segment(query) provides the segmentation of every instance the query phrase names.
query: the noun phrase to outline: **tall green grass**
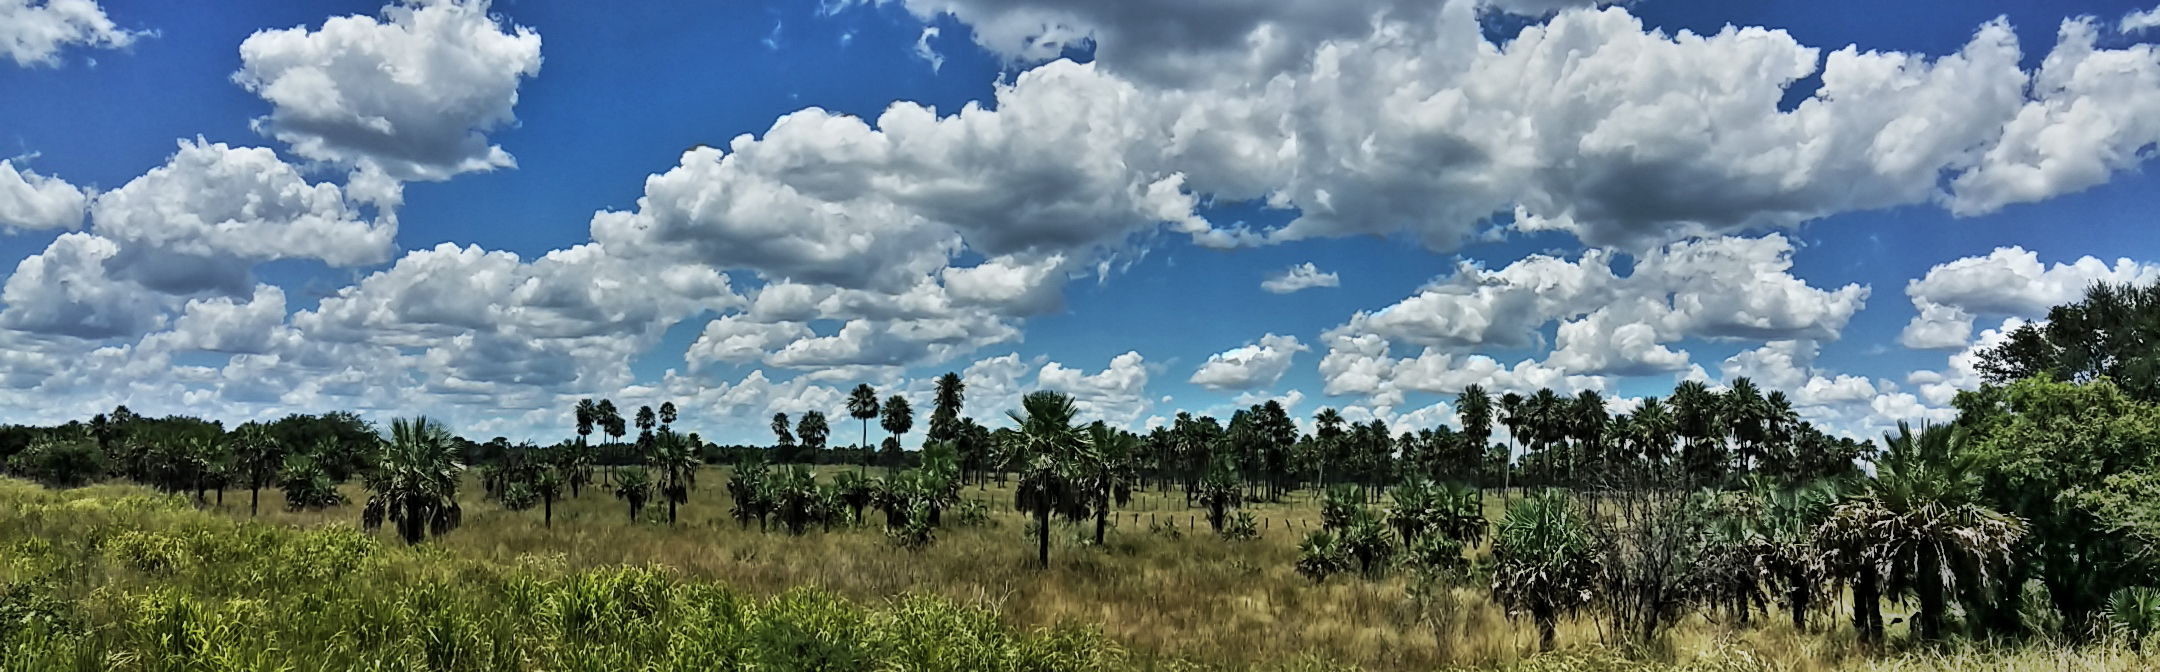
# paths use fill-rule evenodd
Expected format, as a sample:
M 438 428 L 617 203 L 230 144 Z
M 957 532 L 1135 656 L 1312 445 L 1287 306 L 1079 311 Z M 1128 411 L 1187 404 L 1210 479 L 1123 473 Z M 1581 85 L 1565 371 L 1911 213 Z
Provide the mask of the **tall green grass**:
M 624 523 L 618 502 L 598 496 L 558 503 L 554 529 L 542 528 L 536 516 L 469 498 L 466 525 L 440 540 L 409 548 L 390 535 L 359 532 L 353 506 L 293 514 L 266 502 L 264 522 L 245 521 L 246 509 L 198 510 L 186 499 L 113 484 L 57 492 L 0 478 L 0 671 L 69 670 L 1351 670 L 1497 669 L 1524 672 L 1762 672 L 2160 669 L 2160 658 L 2121 647 L 2032 646 L 1865 653 L 1829 618 L 1826 631 L 1802 633 L 1776 623 L 1743 630 L 1696 618 L 1675 629 L 1668 649 L 1627 655 L 1600 647 L 1597 622 L 1563 622 L 1560 653 L 1535 657 L 1528 624 L 1511 620 L 1476 586 L 1454 587 L 1446 602 L 1460 609 L 1443 634 L 1416 619 L 1402 576 L 1314 583 L 1294 573 L 1295 535 L 1277 526 L 1251 542 L 1229 542 L 1207 533 L 1172 538 L 1127 519 L 1104 547 L 1079 546 L 1084 531 L 1058 526 L 1051 570 L 1035 571 L 1015 513 L 995 508 L 991 527 L 949 529 L 927 550 L 897 549 L 873 527 L 794 536 L 745 530 L 726 517 L 723 492 L 700 490 L 679 527 Z M 1255 506 L 1260 515 L 1318 521 L 1317 503 Z M 1184 514 L 1174 493 L 1141 505 Z M 993 501 L 1005 492 L 969 493 Z
M 185 501 L 102 487 L 55 494 L 9 482 L 0 487 L 0 670 L 927 670 L 1107 670 L 1127 667 L 1124 650 L 1094 631 L 1071 627 L 1021 629 L 1005 626 L 990 612 L 929 595 L 909 594 L 865 606 L 810 587 L 761 598 L 659 567 L 617 567 L 575 571 L 559 558 L 536 556 L 508 565 L 457 558 L 436 548 L 387 546 L 345 525 L 302 529 L 238 522 L 193 510 Z

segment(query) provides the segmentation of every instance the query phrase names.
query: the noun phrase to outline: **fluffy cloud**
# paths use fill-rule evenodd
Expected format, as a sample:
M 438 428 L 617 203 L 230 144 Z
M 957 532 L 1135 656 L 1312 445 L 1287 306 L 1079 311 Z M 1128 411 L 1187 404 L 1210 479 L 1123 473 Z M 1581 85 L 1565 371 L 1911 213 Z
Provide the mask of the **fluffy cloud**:
M 121 30 L 94 0 L 0 0 L 0 49 L 20 67 L 57 66 L 60 61 L 59 53 L 65 46 L 78 45 L 93 48 L 124 48 L 148 32 Z
M 235 257 L 252 260 L 317 259 L 334 266 L 368 265 L 386 261 L 394 250 L 395 222 L 385 219 L 367 220 L 337 184 L 308 182 L 297 169 L 266 148 L 234 147 L 200 140 L 182 142 L 168 162 L 97 198 L 91 210 L 95 232 L 131 247 L 191 258 L 214 259 Z M 174 278 L 170 283 L 186 290 L 193 279 Z
M 1096 153 L 1123 152 L 1137 180 L 1177 173 L 1185 190 L 1219 199 L 1256 200 L 1298 212 L 1291 224 L 1260 234 L 1190 222 L 1175 228 L 1208 245 L 1406 231 L 1436 248 L 1454 247 L 1497 213 L 1515 211 L 1520 226 L 1571 231 L 1590 244 L 1645 247 L 1680 237 L 1783 226 L 1842 212 L 1939 202 L 1964 215 L 2086 188 L 2132 166 L 2156 136 L 2160 60 L 2148 45 L 2098 50 L 2088 21 L 2070 20 L 2040 70 L 2026 72 L 2016 36 L 2002 20 L 1982 25 L 1959 52 L 1940 57 L 1845 48 L 1826 54 L 1778 30 L 1729 27 L 1711 35 L 1652 31 L 1623 9 L 1567 10 L 1504 39 L 1487 41 L 1475 3 L 1405 3 L 1374 0 L 1307 7 L 1169 8 L 1120 2 L 904 0 L 919 17 L 950 14 L 973 27 L 978 43 L 1017 62 L 1047 61 L 1069 47 L 1093 45 L 1098 78 L 1120 82 L 1122 94 L 1097 96 L 1122 131 Z M 1813 76 L 1822 82 L 1813 95 L 1785 108 L 1786 89 Z M 1564 3 L 1528 2 L 1517 9 L 1543 12 Z
M 400 180 L 442 180 L 459 173 L 515 166 L 513 158 L 483 134 L 512 123 L 521 79 L 537 74 L 541 64 L 540 35 L 524 27 L 508 28 L 489 15 L 487 0 L 406 0 L 383 8 L 381 19 L 353 16 L 330 18 L 318 31 L 301 27 L 256 32 L 240 45 L 242 65 L 233 80 L 272 104 L 272 114 L 257 121 L 257 127 L 289 145 L 306 158 L 355 164 Z
M 107 239 L 84 233 L 69 233 L 59 236 L 43 252 L 21 260 L 0 291 L 0 301 L 7 305 L 0 312 L 0 326 L 25 332 L 62 335 L 89 339 L 139 335 L 163 324 L 166 299 L 128 283 L 114 281 L 106 275 L 106 265 L 120 253 L 117 245 Z
M 1145 152 L 1150 126 L 1130 112 L 1135 89 L 1088 66 L 1059 62 L 1029 71 L 997 89 L 995 111 L 971 105 L 948 117 L 914 103 L 895 103 L 872 124 L 813 108 L 783 116 L 761 137 L 736 137 L 727 148 L 699 147 L 685 153 L 676 168 L 650 178 L 634 212 L 605 212 L 593 218 L 594 239 L 624 251 L 756 270 L 769 278 L 895 293 L 945 266 L 963 247 L 996 258 L 979 272 L 999 269 L 1011 278 L 1026 265 L 1034 282 L 1063 278 L 1051 260 L 1073 260 L 1166 221 L 1190 231 L 1208 228 L 1192 214 L 1196 203 L 1174 171 L 1149 170 Z M 1040 306 L 1040 297 L 1022 291 L 1026 305 Z
M 2088 255 L 2069 263 L 2043 264 L 2035 253 L 2016 246 L 1999 247 L 1986 256 L 1966 257 L 1933 266 L 1923 277 L 1909 282 L 1906 291 L 1918 313 L 1901 332 L 1899 342 L 1907 347 L 1929 349 L 1958 349 L 1969 344 L 1973 322 L 1978 315 L 2012 316 L 2031 319 L 2043 316 L 2050 307 L 2078 300 L 2086 287 L 2095 282 L 2146 284 L 2160 278 L 2160 265 L 2144 264 L 2120 257 L 2111 264 Z
M 1689 338 L 1756 340 L 1835 339 L 1868 297 L 1868 288 L 1852 284 L 1832 291 L 1813 287 L 1790 273 L 1792 244 L 1778 234 L 1754 238 L 1725 237 L 1674 243 L 1641 255 L 1626 276 L 1617 274 L 1611 253 L 1591 249 L 1573 261 L 1535 254 L 1495 271 L 1464 262 L 1453 275 L 1430 283 L 1413 296 L 1374 312 L 1361 311 L 1322 336 L 1327 349 L 1319 367 L 1328 395 L 1358 395 L 1378 407 L 1401 406 L 1407 393 L 1453 394 L 1471 383 L 1502 391 L 1530 392 L 1545 386 L 1565 391 L 1610 389 L 1613 376 L 1635 376 L 1689 370 L 1689 354 L 1669 346 Z M 1544 360 L 1524 359 L 1509 367 L 1475 349 L 1544 347 L 1537 335 L 1545 325 L 1557 322 L 1555 344 Z M 1396 343 L 1423 347 L 1414 357 L 1392 356 Z
M 310 182 L 268 148 L 237 148 L 199 140 L 181 142 L 169 161 L 90 201 L 90 232 L 60 236 L 43 252 L 22 261 L 8 279 L 0 325 L 29 332 L 92 339 L 139 336 L 164 324 L 185 298 L 206 295 L 239 298 L 257 295 L 251 274 L 255 264 L 282 259 L 315 259 L 338 267 L 381 263 L 394 251 L 395 222 L 387 217 L 367 218 L 338 185 Z M 282 318 L 282 294 L 276 303 Z
M 1101 419 L 1115 426 L 1130 427 L 1141 419 L 1150 405 L 1145 389 L 1149 376 L 1142 356 L 1136 352 L 1127 352 L 1112 358 L 1105 370 L 1092 374 L 1054 362 L 1046 364 L 1037 372 L 1037 387 L 1071 394 L 1082 415 L 1080 422 Z
M 2147 43 L 2120 49 L 2096 49 L 2098 27 L 2088 18 L 2063 22 L 2057 44 L 2030 79 L 2031 99 L 2024 101 L 2003 127 L 2000 139 L 1985 151 L 1975 167 L 1953 179 L 1949 204 L 1955 214 L 1989 213 L 2008 204 L 2036 201 L 2102 184 L 2116 172 L 2136 166 L 2160 138 L 2160 49 Z
M 1292 364 L 1295 353 L 1310 350 L 1294 336 L 1278 335 L 1269 332 L 1256 342 L 1209 356 L 1208 360 L 1194 372 L 1189 382 L 1213 389 L 1230 389 L 1243 390 L 1275 384 Z
M 2152 9 L 2132 11 L 2124 15 L 2118 25 L 2118 31 L 2126 34 L 2141 32 L 2160 25 L 2160 6 Z
M 0 160 L 0 230 L 37 229 L 74 229 L 81 226 L 90 193 L 61 180 L 25 169 L 18 170 L 10 160 Z
M 1835 290 L 1818 289 L 1790 274 L 1792 246 L 1782 235 L 1755 238 L 1726 237 L 1681 242 L 1656 249 L 1637 259 L 1629 276 L 1615 274 L 1611 254 L 1591 249 L 1573 261 L 1535 254 L 1495 271 L 1464 261 L 1452 276 L 1428 284 L 1418 294 L 1376 311 L 1357 313 L 1339 330 L 1347 334 L 1368 333 L 1393 341 L 1445 349 L 1535 346 L 1540 325 L 1562 319 L 1554 365 L 1585 373 L 1639 374 L 1685 368 L 1686 356 L 1662 346 L 1689 337 L 1770 339 L 1775 338 L 1834 339 L 1869 295 L 1868 288 L 1852 284 Z
M 1267 278 L 1260 285 L 1264 291 L 1277 294 L 1285 294 L 1311 288 L 1339 286 L 1338 274 L 1331 272 L 1322 273 L 1312 262 L 1306 262 L 1285 269 Z
M 160 344 L 168 347 L 240 354 L 262 354 L 270 351 L 283 329 L 287 315 L 285 293 L 276 286 L 258 285 L 249 300 L 241 301 L 228 297 L 215 297 L 188 301 L 168 337 L 171 342 Z M 148 341 L 162 340 L 154 334 Z

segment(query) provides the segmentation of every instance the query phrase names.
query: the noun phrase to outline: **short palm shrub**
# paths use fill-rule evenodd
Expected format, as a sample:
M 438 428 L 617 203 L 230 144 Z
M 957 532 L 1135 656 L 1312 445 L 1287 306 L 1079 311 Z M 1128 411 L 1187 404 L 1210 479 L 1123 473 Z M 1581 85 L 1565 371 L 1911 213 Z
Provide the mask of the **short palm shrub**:
M 1235 541 L 1247 541 L 1259 537 L 1259 529 L 1256 518 L 1249 512 L 1239 511 L 1229 517 L 1228 521 L 1221 527 L 1220 534 L 1224 539 Z
M 283 493 L 287 509 L 291 511 L 315 510 L 344 505 L 348 500 L 337 488 L 327 471 L 323 469 L 313 457 L 303 454 L 289 456 L 279 474 L 279 486 Z

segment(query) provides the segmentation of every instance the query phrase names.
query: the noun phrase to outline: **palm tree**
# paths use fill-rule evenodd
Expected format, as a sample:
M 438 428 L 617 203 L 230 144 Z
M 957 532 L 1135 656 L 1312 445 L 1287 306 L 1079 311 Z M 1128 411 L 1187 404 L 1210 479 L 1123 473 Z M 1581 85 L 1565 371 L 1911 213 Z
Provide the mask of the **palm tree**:
M 1493 412 L 1491 395 L 1481 386 L 1473 384 L 1465 388 L 1456 398 L 1456 409 L 1461 423 L 1464 446 L 1459 467 L 1473 479 L 1472 483 L 1482 488 L 1484 484 L 1477 476 L 1477 467 L 1484 458 L 1492 429 Z
M 1803 423 L 1784 391 L 1774 390 L 1765 395 L 1762 410 L 1763 468 L 1779 474 L 1792 475 L 1795 462 L 1793 452 L 1794 438 Z
M 250 517 L 257 515 L 259 504 L 259 490 L 273 482 L 285 459 L 284 448 L 269 431 L 269 426 L 258 422 L 250 422 L 235 430 L 234 448 L 237 469 L 244 477 L 251 492 L 250 507 Z
M 1914 598 L 1919 606 L 1915 617 L 1921 639 L 1934 640 L 1941 638 L 1948 596 L 1968 573 L 1984 576 L 1988 568 L 2008 562 L 2011 548 L 2024 536 L 2023 520 L 1997 512 L 1979 503 L 1978 482 L 1970 470 L 1971 457 L 1964 445 L 1965 429 L 1952 426 L 1926 426 L 1917 435 L 1903 422 L 1896 433 L 1885 436 L 1886 451 L 1874 477 L 1863 490 L 1837 504 L 1817 532 L 1818 543 L 1828 551 L 1831 569 L 1854 587 L 1855 621 L 1864 642 L 1879 643 L 1882 637 L 1877 595 Z
M 604 434 L 610 437 L 611 442 L 618 443 L 627 432 L 624 423 L 624 418 L 611 400 L 602 399 L 596 408 L 595 419 Z M 607 473 L 610 477 L 615 473 L 615 467 L 611 464 Z
M 1675 422 L 1667 404 L 1656 397 L 1647 397 L 1631 415 L 1642 457 L 1654 467 L 1662 465 L 1669 456 L 1676 434 Z
M 910 431 L 914 423 L 912 408 L 903 396 L 895 394 L 884 403 L 881 418 L 881 428 L 896 439 Z M 895 454 L 887 462 L 888 476 L 897 465 L 899 455 Z
M 661 429 L 670 429 L 673 422 L 678 419 L 678 409 L 672 401 L 664 402 L 659 408 L 657 414 Z
M 957 373 L 947 372 L 936 379 L 934 384 L 933 409 L 928 429 L 930 441 L 952 441 L 955 437 L 965 395 L 965 383 Z
M 1817 531 L 1828 518 L 1838 495 L 1836 489 L 1825 482 L 1791 488 L 1760 491 L 1756 498 L 1762 502 L 1761 530 L 1764 552 L 1759 563 L 1773 581 L 1780 584 L 1782 595 L 1796 631 L 1806 632 L 1806 617 L 1816 598 L 1824 594 L 1829 568 L 1824 550 L 1816 546 Z
M 1719 398 L 1704 382 L 1689 379 L 1677 385 L 1671 397 L 1674 418 L 1678 435 L 1686 441 L 1682 456 L 1683 469 L 1692 485 L 1705 485 L 1722 476 L 1723 460 L 1722 450 L 1712 438 L 1723 434 L 1718 428 Z
M 690 440 L 664 428 L 655 440 L 653 465 L 661 472 L 661 494 L 668 503 L 668 518 L 671 526 L 677 522 L 677 506 L 688 501 L 689 490 L 694 486 L 699 460 L 696 441 Z
M 794 450 L 795 438 L 791 431 L 791 424 L 787 415 L 783 412 L 776 412 L 771 419 L 770 427 L 775 436 L 775 443 L 774 452 L 781 456 L 777 459 L 784 462 Z
M 1344 420 L 1338 411 L 1332 407 L 1323 408 L 1315 414 L 1315 427 L 1316 439 L 1320 446 L 1318 464 L 1318 473 L 1320 484 L 1324 490 L 1329 483 L 1327 476 L 1327 466 L 1337 458 L 1336 451 L 1341 439 Z
M 1577 447 L 1568 463 L 1569 481 L 1580 488 L 1578 468 L 1590 467 L 1594 473 L 1602 473 L 1601 465 L 1592 461 L 1600 462 L 1604 451 L 1605 431 L 1610 421 L 1602 396 L 1594 390 L 1581 390 L 1570 408 L 1572 434 L 1577 442 Z
M 1890 516 L 1875 540 L 1882 546 L 1886 588 L 1891 595 L 1913 595 L 1919 604 L 1917 619 L 1923 639 L 1941 639 L 1947 599 L 1961 575 L 1960 568 L 1974 568 L 1983 576 L 1988 568 L 2007 563 L 2012 548 L 2023 536 L 2026 526 L 2021 519 L 1994 511 L 1980 502 L 1978 476 L 1972 472 L 1963 427 L 1930 425 L 1916 435 L 1902 422 L 1896 435 L 1885 435 L 1885 455 L 1864 499 L 1854 505 L 1879 507 Z
M 874 452 L 867 442 L 867 425 L 869 420 L 877 418 L 880 412 L 879 401 L 875 389 L 866 383 L 862 383 L 852 390 L 846 404 L 847 412 L 862 423 L 862 433 L 863 467 L 865 472 L 871 456 Z
M 1542 388 L 1525 403 L 1529 429 L 1533 445 L 1529 450 L 1538 453 L 1546 485 L 1550 485 L 1554 464 L 1566 458 L 1555 454 L 1564 452 L 1565 440 L 1570 433 L 1569 412 L 1573 405 L 1549 388 Z M 1554 444 L 1559 444 L 1563 450 L 1553 450 Z
M 1751 473 L 1762 457 L 1765 420 L 1767 409 L 1758 387 L 1747 377 L 1737 377 L 1731 384 L 1721 400 L 1719 412 L 1725 426 L 1723 431 L 1734 440 L 1740 460 L 1740 470 L 1742 474 Z
M 1527 419 L 1524 413 L 1524 399 L 1519 393 L 1507 392 L 1499 399 L 1502 413 L 1501 423 L 1508 429 L 1509 435 L 1508 453 L 1501 466 L 1503 481 L 1502 492 L 1504 505 L 1507 501 L 1512 471 L 1512 463 L 1516 454 L 1516 441 L 1521 435 Z
M 1121 506 L 1129 502 L 1132 485 L 1131 461 L 1138 450 L 1139 437 L 1098 420 L 1089 426 L 1084 438 L 1088 450 L 1095 459 L 1091 461 L 1085 489 L 1091 497 L 1096 519 L 1095 544 L 1100 547 L 1104 542 L 1109 510 L 1114 503 Z
M 429 535 L 439 536 L 458 526 L 462 513 L 457 500 L 457 491 L 464 466 L 458 462 L 453 438 L 444 427 L 424 417 L 394 420 L 389 438 L 382 446 L 376 468 L 366 476 L 366 486 L 371 493 L 363 512 L 362 525 L 369 530 L 378 529 L 386 519 L 396 523 L 400 537 L 410 544 L 417 544 Z
M 1047 569 L 1050 536 L 1049 517 L 1051 512 L 1068 504 L 1078 498 L 1076 468 L 1086 443 L 1071 424 L 1077 411 L 1071 396 L 1046 390 L 1028 394 L 1022 401 L 1023 414 L 1008 410 L 1008 415 L 1015 423 L 1015 430 L 1007 435 L 1004 448 L 1010 463 L 1020 470 L 1020 480 L 1015 499 L 1016 508 L 1033 514 L 1038 538 L 1038 565 Z
M 1558 491 L 1547 491 L 1512 505 L 1499 526 L 1493 549 L 1494 561 L 1492 591 L 1496 599 L 1516 613 L 1527 612 L 1539 630 L 1541 651 L 1554 648 L 1559 617 L 1588 603 L 1598 574 L 1598 560 L 1589 526 L 1568 495 Z
M 616 479 L 615 496 L 625 501 L 628 507 L 629 520 L 634 523 L 652 494 L 653 484 L 650 473 L 644 467 L 632 467 L 620 470 Z
M 657 424 L 657 418 L 653 408 L 648 405 L 639 408 L 635 416 L 635 425 L 640 431 L 640 442 L 649 442 L 653 431 Z
M 802 448 L 802 459 L 814 461 L 818 453 L 825 449 L 830 430 L 825 416 L 821 411 L 806 411 L 799 419 L 796 430 L 796 436 Z

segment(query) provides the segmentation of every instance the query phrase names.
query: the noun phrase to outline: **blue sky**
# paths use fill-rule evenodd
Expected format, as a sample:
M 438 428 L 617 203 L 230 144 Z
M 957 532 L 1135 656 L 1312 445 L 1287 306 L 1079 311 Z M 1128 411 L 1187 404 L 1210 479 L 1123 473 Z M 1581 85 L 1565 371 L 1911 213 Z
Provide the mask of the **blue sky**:
M 2148 162 L 2160 137 L 2159 7 L 2100 2 L 1752 3 L 1354 0 L 1338 7 L 1226 2 L 1208 11 L 1138 2 L 928 0 L 697 3 L 229 2 L 208 11 L 184 3 L 0 1 L 0 341 L 0 421 L 53 422 L 113 407 L 241 420 L 352 407 L 376 418 L 422 413 L 446 418 L 468 434 L 552 440 L 578 397 L 683 405 L 686 422 L 718 440 L 761 440 L 772 412 L 838 411 L 840 394 L 859 381 L 922 399 L 935 374 L 968 371 L 976 417 L 999 417 L 1020 393 L 1043 386 L 1075 393 L 1087 413 L 1138 429 L 1183 409 L 1219 413 L 1266 397 L 1419 427 L 1449 421 L 1454 389 L 1601 391 L 1619 411 L 1686 378 L 1747 376 L 1794 395 L 1807 418 L 1861 436 L 1901 419 L 1945 418 L 1949 394 L 1976 384 L 1969 355 L 2009 320 L 2034 320 L 2089 281 L 2160 278 Z M 1328 283 L 1278 294 L 1262 283 L 1306 263 Z

